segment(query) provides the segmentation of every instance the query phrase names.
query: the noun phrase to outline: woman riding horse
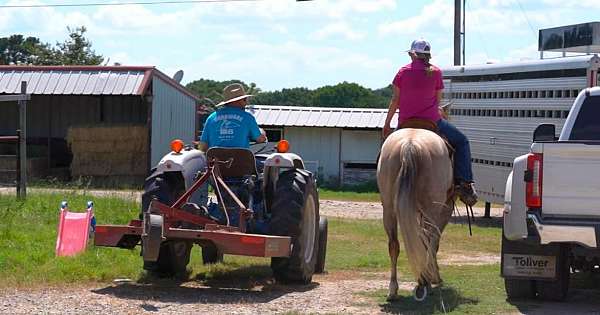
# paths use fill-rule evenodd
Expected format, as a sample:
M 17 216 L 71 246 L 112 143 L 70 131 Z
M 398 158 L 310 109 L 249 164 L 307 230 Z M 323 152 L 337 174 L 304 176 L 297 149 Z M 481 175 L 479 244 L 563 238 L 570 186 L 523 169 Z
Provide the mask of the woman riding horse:
M 393 81 L 393 96 L 390 102 L 388 112 L 383 129 L 383 136 L 384 140 L 392 131 L 390 125 L 393 116 L 398 110 L 398 128 L 405 122 L 414 118 L 427 120 L 433 122 L 437 127 L 437 131 L 445 137 L 455 150 L 454 157 L 454 177 L 456 185 L 455 191 L 461 200 L 470 207 L 477 202 L 477 196 L 474 188 L 469 141 L 464 134 L 448 121 L 442 118 L 438 107 L 442 96 L 443 85 L 441 69 L 429 63 L 431 46 L 427 41 L 420 39 L 412 42 L 411 48 L 408 52 L 412 62 L 401 68 L 396 75 Z
M 416 40 L 412 44 L 409 54 L 413 62 L 400 69 L 393 82 L 394 92 L 383 131 L 385 141 L 382 147 L 377 170 L 377 180 L 383 207 L 384 227 L 388 236 L 389 253 L 392 264 L 388 299 L 395 298 L 398 288 L 396 273 L 397 260 L 399 253 L 398 230 L 399 224 L 410 268 L 419 283 L 414 295 L 418 300 L 425 299 L 428 285 L 441 283 L 437 261 L 437 252 L 442 231 L 450 219 L 455 191 L 468 206 L 474 204 L 477 198 L 473 188 L 469 144 L 465 136 L 447 121 L 441 118 L 438 106 L 443 88 L 441 71 L 429 63 L 430 53 L 430 44 L 423 40 Z M 437 131 L 446 137 L 456 150 L 454 168 L 446 142 L 433 131 Z M 398 131 L 391 133 L 390 121 L 398 108 L 399 112 Z M 416 123 L 428 126 L 428 130 L 414 128 Z M 456 187 L 453 181 L 458 181 Z

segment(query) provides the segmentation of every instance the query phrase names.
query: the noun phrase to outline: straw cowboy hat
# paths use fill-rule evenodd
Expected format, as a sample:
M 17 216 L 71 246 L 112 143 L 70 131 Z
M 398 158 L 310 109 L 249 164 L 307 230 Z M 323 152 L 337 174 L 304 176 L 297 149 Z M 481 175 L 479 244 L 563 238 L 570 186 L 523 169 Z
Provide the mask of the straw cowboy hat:
M 219 103 L 216 105 L 217 107 L 222 106 L 226 104 L 240 100 L 246 98 L 254 96 L 246 93 L 243 86 L 241 84 L 237 83 L 233 83 L 233 84 L 228 85 L 224 88 L 223 93 L 223 101 Z

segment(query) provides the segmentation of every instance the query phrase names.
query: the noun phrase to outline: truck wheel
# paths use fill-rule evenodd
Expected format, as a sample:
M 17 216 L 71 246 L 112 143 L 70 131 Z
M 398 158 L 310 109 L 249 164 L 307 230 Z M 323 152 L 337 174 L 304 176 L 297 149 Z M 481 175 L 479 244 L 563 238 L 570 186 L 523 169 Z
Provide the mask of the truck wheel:
M 189 262 L 192 243 L 185 241 L 168 241 L 161 244 L 157 261 L 144 261 L 144 269 L 158 276 L 179 276 L 185 274 L 187 265 Z M 154 198 L 163 204 L 171 205 L 185 190 L 185 185 L 182 177 L 175 174 L 164 173 L 159 175 L 147 178 L 144 185 L 144 192 L 142 195 L 142 213 L 148 211 L 149 204 Z
M 555 301 L 562 301 L 566 298 L 568 291 L 570 276 L 570 266 L 568 258 L 569 251 L 567 245 L 561 245 L 557 259 L 556 274 L 556 280 L 552 281 L 537 280 L 537 292 L 540 299 Z
M 327 245 L 328 221 L 326 217 L 321 217 L 319 221 L 319 239 L 318 246 L 317 259 L 315 269 L 315 273 L 319 274 L 324 272 L 325 268 L 326 249 Z
M 530 299 L 535 298 L 536 292 L 536 280 L 520 279 L 510 279 L 504 278 L 505 285 L 505 289 L 506 293 L 508 299 Z M 519 242 L 511 241 L 505 238 L 503 230 L 502 233 L 502 247 L 501 254 L 503 257 L 505 253 L 512 253 L 513 251 L 521 249 L 524 245 Z
M 217 247 L 213 244 L 209 244 L 211 245 L 206 245 L 202 246 L 202 260 L 204 265 L 211 264 L 213 264 L 223 262 L 223 253 L 219 251 Z
M 272 215 L 270 224 L 272 235 L 291 236 L 292 251 L 289 257 L 272 257 L 271 266 L 276 281 L 283 283 L 298 283 L 307 284 L 312 281 L 318 254 L 317 250 L 319 241 L 319 206 L 316 189 L 312 176 L 308 171 L 293 169 L 282 173 L 277 182 L 271 209 Z
M 517 299 L 530 299 L 535 297 L 535 280 L 507 279 L 504 279 L 505 283 L 505 289 L 507 296 L 508 300 Z

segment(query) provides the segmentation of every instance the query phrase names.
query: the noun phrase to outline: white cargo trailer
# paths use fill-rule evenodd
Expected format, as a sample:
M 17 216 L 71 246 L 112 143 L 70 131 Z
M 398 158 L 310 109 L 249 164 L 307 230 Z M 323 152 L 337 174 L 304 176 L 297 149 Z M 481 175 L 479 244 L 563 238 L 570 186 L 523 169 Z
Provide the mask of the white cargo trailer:
M 506 179 L 510 172 L 514 158 L 528 152 L 531 144 L 532 132 L 541 123 L 556 124 L 558 131 L 562 127 L 569 111 L 580 90 L 598 84 L 598 70 L 600 66 L 600 58 L 596 54 L 579 56 L 511 63 L 464 66 L 456 66 L 443 69 L 445 88 L 444 101 L 453 103 L 450 113 L 452 122 L 468 136 L 471 146 L 473 167 L 477 190 L 481 199 L 488 203 L 503 203 Z

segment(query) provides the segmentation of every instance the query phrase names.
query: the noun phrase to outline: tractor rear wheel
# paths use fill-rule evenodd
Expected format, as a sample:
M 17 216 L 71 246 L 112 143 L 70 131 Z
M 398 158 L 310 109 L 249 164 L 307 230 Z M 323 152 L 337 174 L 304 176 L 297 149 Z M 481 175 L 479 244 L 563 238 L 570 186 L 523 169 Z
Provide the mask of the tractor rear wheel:
M 316 188 L 311 173 L 301 169 L 293 169 L 281 173 L 277 182 L 271 209 L 271 220 L 270 225 L 272 235 L 290 236 L 292 247 L 290 257 L 272 257 L 271 266 L 276 281 L 283 283 L 298 283 L 307 284 L 311 282 L 315 269 L 318 254 L 319 232 L 319 206 Z
M 157 276 L 180 276 L 186 273 L 187 264 L 189 263 L 191 250 L 193 243 L 185 241 L 168 241 L 161 244 L 157 261 L 144 261 L 144 269 Z M 144 187 L 144 192 L 142 196 L 142 213 L 147 211 L 151 201 L 156 200 L 164 204 L 169 205 L 175 202 L 177 198 L 183 194 L 185 190 L 185 185 L 182 177 L 177 174 L 165 173 L 147 178 Z

